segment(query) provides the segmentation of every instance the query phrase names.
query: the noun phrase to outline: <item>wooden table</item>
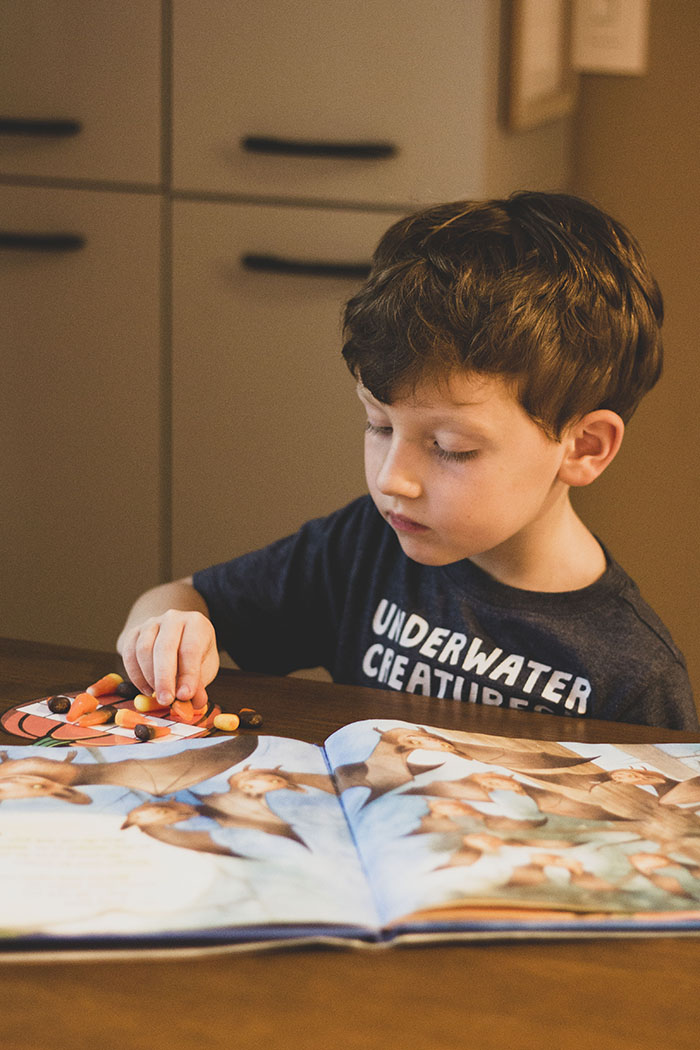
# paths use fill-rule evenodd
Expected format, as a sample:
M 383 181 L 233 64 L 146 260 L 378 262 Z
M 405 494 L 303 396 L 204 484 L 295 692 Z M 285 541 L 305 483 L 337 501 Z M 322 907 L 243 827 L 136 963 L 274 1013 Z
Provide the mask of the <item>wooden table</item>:
M 3 963 L 0 969 L 0 1045 L 3 1050 L 226 1050 L 276 1050 L 280 1048 L 363 1050 L 396 1046 L 402 1050 L 570 1050 L 628 1050 L 657 1046 L 670 1050 L 695 1050 L 700 1040 L 700 939 L 663 937 L 621 940 L 605 939 L 397 948 L 382 952 L 310 948 L 174 960 Z M 394 717 L 447 728 L 549 739 L 622 742 L 694 739 L 693 734 L 608 723 L 529 714 L 291 678 L 280 679 L 224 670 L 209 691 L 224 708 L 255 707 L 265 716 L 265 732 L 319 742 L 340 725 L 359 718 Z M 0 708 L 57 691 L 79 689 L 121 664 L 115 655 L 0 639 Z M 0 743 L 19 742 L 0 733 Z

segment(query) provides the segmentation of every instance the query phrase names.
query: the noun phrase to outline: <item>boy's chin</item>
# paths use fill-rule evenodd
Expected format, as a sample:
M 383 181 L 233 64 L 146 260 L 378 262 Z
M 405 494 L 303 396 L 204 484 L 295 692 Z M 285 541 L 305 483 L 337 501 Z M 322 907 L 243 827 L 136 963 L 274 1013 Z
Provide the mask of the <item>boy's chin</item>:
M 422 544 L 405 537 L 397 537 L 403 552 L 412 562 L 429 567 L 440 567 L 456 563 L 470 557 L 470 553 L 461 553 L 452 551 L 442 550 L 438 547 L 431 548 L 428 544 Z

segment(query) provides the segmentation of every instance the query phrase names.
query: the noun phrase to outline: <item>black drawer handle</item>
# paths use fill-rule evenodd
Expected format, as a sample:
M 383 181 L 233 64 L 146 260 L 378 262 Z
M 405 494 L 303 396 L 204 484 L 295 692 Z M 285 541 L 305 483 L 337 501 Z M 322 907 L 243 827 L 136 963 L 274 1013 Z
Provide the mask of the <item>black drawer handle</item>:
M 48 252 L 63 252 L 79 250 L 85 245 L 85 239 L 82 235 L 67 233 L 22 233 L 11 231 L 0 231 L 0 249 L 23 250 L 30 250 Z
M 250 253 L 241 256 L 241 265 L 246 269 L 259 272 L 288 275 L 341 278 L 362 279 L 367 277 L 371 268 L 369 263 L 338 262 L 317 260 L 310 261 L 280 257 L 275 255 Z
M 78 134 L 82 129 L 81 122 L 69 119 L 46 119 L 24 118 L 0 117 L 0 134 L 29 136 L 52 137 L 68 137 Z
M 327 157 L 345 159 L 365 159 L 370 160 L 391 158 L 399 152 L 393 143 L 379 142 L 341 142 L 300 140 L 261 136 L 246 136 L 241 141 L 242 148 L 248 152 L 299 157 Z

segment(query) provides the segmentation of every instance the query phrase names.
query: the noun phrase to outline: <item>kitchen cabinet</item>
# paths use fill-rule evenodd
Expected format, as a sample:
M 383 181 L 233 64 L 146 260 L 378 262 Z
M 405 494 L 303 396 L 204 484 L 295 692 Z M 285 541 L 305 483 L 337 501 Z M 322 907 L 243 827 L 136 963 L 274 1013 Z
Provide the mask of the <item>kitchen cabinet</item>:
M 25 0 L 0 7 L 0 293 L 2 297 L 3 408 L 0 530 L 3 570 L 0 634 L 66 644 L 111 647 L 136 592 L 156 582 L 163 574 L 165 501 L 161 316 L 162 268 L 162 5 L 160 0 Z
M 173 241 L 173 534 L 174 571 L 177 576 L 254 548 L 293 531 L 306 519 L 329 512 L 364 491 L 362 456 L 363 413 L 354 393 L 354 382 L 341 356 L 341 313 L 343 301 L 352 294 L 361 279 L 352 271 L 368 263 L 377 239 L 396 215 L 284 206 L 179 201 L 175 203 Z
M 534 182 L 549 184 L 561 176 L 564 164 L 562 122 L 520 136 L 506 131 L 498 117 L 506 79 L 505 8 L 493 0 L 405 0 L 399 5 L 389 0 L 304 0 L 262 0 L 254 4 L 241 0 L 208 4 L 205 12 L 199 0 L 173 0 L 173 184 L 176 191 L 191 194 L 226 194 L 410 208 L 431 202 L 501 194 Z
M 0 547 L 3 559 L 0 634 L 60 643 L 111 647 L 134 594 L 158 579 L 161 548 L 159 318 L 159 202 L 152 196 L 42 187 L 0 186 L 0 229 L 43 240 L 0 247 L 0 283 L 2 287 L 3 392 L 0 419 Z
M 161 0 L 129 0 L 115 4 L 112 0 L 22 0 L 0 6 L 0 173 L 5 176 L 101 181 L 155 185 L 160 183 L 161 87 Z
M 474 191 L 480 183 L 485 123 L 482 105 L 487 17 L 483 3 L 405 1 L 398 10 L 394 3 L 346 0 L 342 4 L 319 0 L 216 4 L 203 19 L 198 0 L 174 0 L 174 133 L 173 178 L 176 189 L 306 198 L 398 203 L 456 196 Z

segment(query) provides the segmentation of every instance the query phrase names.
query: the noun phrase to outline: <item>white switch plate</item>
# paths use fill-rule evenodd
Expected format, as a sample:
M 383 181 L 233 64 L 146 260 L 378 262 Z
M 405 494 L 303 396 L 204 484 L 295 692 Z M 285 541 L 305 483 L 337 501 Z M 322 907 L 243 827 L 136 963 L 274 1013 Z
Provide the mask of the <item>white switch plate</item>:
M 574 0 L 572 30 L 572 66 L 575 71 L 585 73 L 602 73 L 628 75 L 643 75 L 647 71 L 650 0 Z

